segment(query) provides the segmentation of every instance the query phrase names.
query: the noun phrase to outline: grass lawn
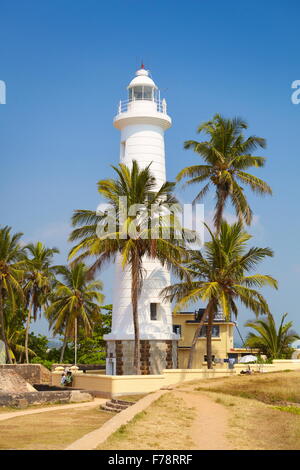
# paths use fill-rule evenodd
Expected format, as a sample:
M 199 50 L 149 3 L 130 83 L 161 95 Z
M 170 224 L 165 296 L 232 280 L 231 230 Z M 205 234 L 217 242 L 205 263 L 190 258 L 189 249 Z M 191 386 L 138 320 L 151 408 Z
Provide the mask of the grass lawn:
M 138 401 L 142 398 L 148 395 L 146 394 L 138 394 L 136 395 L 124 395 L 116 397 L 116 399 L 132 402 L 134 403 Z
M 93 408 L 77 408 L 60 410 L 51 412 L 49 411 L 36 415 L 29 415 L 11 419 L 0 422 L 0 450 L 9 449 L 27 450 L 31 449 L 38 450 L 57 450 L 62 449 L 85 434 L 102 426 L 102 425 L 115 414 L 100 411 L 98 404 Z
M 238 396 L 245 398 L 252 398 L 270 404 L 280 404 L 293 403 L 300 404 L 300 372 L 296 371 L 282 372 L 256 374 L 252 375 L 242 375 L 226 378 L 212 379 L 198 382 L 198 387 L 195 387 L 194 390 L 202 390 L 218 392 L 231 395 Z
M 217 402 L 227 407 L 230 413 L 228 438 L 233 444 L 235 449 L 240 450 L 300 450 L 300 415 L 286 412 L 282 410 L 254 399 L 247 399 L 237 396 L 227 395 L 209 391 L 208 395 Z
M 190 427 L 193 421 L 193 410 L 183 405 L 183 400 L 179 399 L 168 393 L 160 398 L 147 408 L 144 412 L 140 413 L 134 418 L 127 425 L 123 426 L 111 436 L 98 449 L 128 450 L 165 449 L 190 449 L 193 444 L 190 435 Z
M 228 436 L 236 449 L 289 450 L 300 449 L 300 372 L 296 371 L 282 372 L 248 375 L 242 375 L 226 378 L 213 379 L 186 384 L 182 384 L 179 388 L 194 391 L 199 391 L 199 400 L 202 392 L 206 393 L 217 402 L 227 407 L 230 412 L 230 432 Z
M 178 387 L 188 393 L 199 394 L 199 401 L 203 400 L 203 394 L 226 408 L 228 412 L 228 423 L 226 436 L 232 448 L 238 450 L 300 450 L 300 406 L 300 373 L 295 371 L 214 379 L 183 384 Z M 106 441 L 98 449 L 121 450 L 148 449 L 163 450 L 190 449 L 194 448 L 195 436 L 193 432 L 193 427 L 195 411 L 179 397 L 170 392 L 163 396 L 125 426 L 123 426 Z

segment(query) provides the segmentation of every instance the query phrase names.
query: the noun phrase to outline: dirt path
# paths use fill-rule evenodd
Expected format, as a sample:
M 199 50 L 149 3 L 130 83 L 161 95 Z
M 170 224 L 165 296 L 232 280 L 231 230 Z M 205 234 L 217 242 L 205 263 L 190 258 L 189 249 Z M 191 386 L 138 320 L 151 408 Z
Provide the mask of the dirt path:
M 12 411 L 5 413 L 0 413 L 0 421 L 2 421 L 26 415 L 33 414 L 48 412 L 70 408 L 79 408 L 86 407 L 90 408 L 92 407 L 96 407 L 102 403 L 105 403 L 108 399 L 96 398 L 93 401 L 74 404 L 70 404 L 54 406 L 44 407 L 36 409 L 33 408 L 28 410 L 12 412 Z
M 174 389 L 173 393 L 180 398 L 184 400 L 189 407 L 195 408 L 196 412 L 196 417 L 191 428 L 191 436 L 195 444 L 195 449 L 200 450 L 225 450 L 234 449 L 234 447 L 229 441 L 226 436 L 229 430 L 228 419 L 229 421 L 229 411 L 222 405 L 215 402 L 204 394 L 188 392 Z

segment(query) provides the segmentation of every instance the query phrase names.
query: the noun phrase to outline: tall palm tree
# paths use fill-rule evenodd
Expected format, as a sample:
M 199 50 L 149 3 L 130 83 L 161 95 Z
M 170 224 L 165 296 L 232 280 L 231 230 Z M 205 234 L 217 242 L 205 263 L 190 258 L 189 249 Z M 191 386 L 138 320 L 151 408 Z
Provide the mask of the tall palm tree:
M 131 294 L 135 342 L 134 349 L 134 366 L 137 374 L 140 374 L 140 344 L 138 310 L 138 300 L 143 282 L 143 276 L 142 261 L 144 257 L 158 259 L 163 266 L 167 266 L 175 271 L 180 269 L 180 261 L 185 255 L 184 244 L 189 235 L 187 231 L 183 232 L 177 218 L 176 211 L 170 214 L 169 205 L 176 205 L 177 201 L 172 194 L 174 183 L 166 182 L 157 190 L 157 183 L 150 170 L 150 165 L 142 170 L 134 160 L 131 169 L 123 164 L 119 164 L 119 167 L 112 167 L 116 173 L 116 179 L 103 180 L 98 182 L 98 190 L 108 203 L 110 208 L 106 214 L 80 210 L 76 211 L 73 217 L 73 226 L 77 227 L 70 236 L 71 241 L 79 241 L 70 252 L 71 259 L 80 253 L 78 260 L 95 255 L 96 261 L 91 267 L 92 272 L 102 267 L 105 262 L 114 261 L 119 254 L 123 268 L 129 265 L 131 272 Z M 137 206 L 141 208 L 135 215 L 130 215 L 130 211 L 125 211 L 123 200 L 125 200 L 128 208 Z M 154 236 L 151 228 L 153 224 L 153 219 L 157 219 L 157 230 Z M 182 239 L 176 237 L 177 232 L 182 233 Z M 109 221 L 114 222 L 111 227 Z M 135 230 L 129 230 L 134 226 Z
M 252 212 L 244 193 L 244 186 L 248 186 L 253 191 L 261 195 L 273 193 L 269 185 L 264 181 L 245 171 L 249 168 L 264 167 L 266 158 L 251 155 L 259 147 L 265 148 L 266 144 L 265 139 L 255 136 L 244 137 L 243 132 L 248 126 L 246 122 L 239 118 L 227 119 L 216 113 L 211 121 L 205 122 L 199 126 L 198 132 L 205 132 L 210 138 L 206 141 L 200 142 L 190 139 L 183 144 L 186 149 L 192 148 L 204 160 L 204 164 L 185 167 L 177 176 L 178 182 L 185 177 L 191 178 L 186 182 L 186 185 L 200 184 L 205 183 L 193 202 L 202 200 L 211 188 L 215 186 L 216 194 L 216 202 L 214 220 L 216 231 L 219 232 L 225 206 L 229 199 L 235 209 L 238 219 L 249 225 L 252 219 Z
M 13 363 L 21 362 L 25 352 L 24 342 L 25 334 L 25 329 L 23 325 L 24 318 L 23 317 L 23 309 L 21 304 L 20 307 L 16 312 L 12 312 L 11 307 L 9 302 L 5 302 L 5 322 L 6 336 L 9 350 L 11 358 Z M 36 353 L 32 349 L 28 348 L 28 352 L 29 356 L 36 356 Z
M 26 276 L 24 289 L 28 310 L 25 335 L 25 354 L 26 362 L 29 363 L 28 344 L 28 340 L 31 318 L 35 321 L 37 317 L 37 313 L 45 306 L 54 280 L 54 269 L 51 265 L 54 254 L 59 253 L 58 248 L 46 248 L 40 241 L 35 244 L 29 244 L 25 247 L 26 255 Z
M 64 341 L 61 353 L 60 362 L 62 362 L 68 339 L 72 337 L 76 340 L 77 326 L 82 326 L 86 334 L 90 334 L 92 330 L 94 322 L 99 319 L 100 313 L 100 306 L 103 302 L 105 296 L 100 292 L 103 286 L 100 281 L 91 280 L 91 274 L 84 263 L 80 262 L 71 266 L 61 266 L 56 268 L 57 274 L 61 276 L 62 280 L 56 283 L 53 294 L 51 296 L 51 303 L 45 312 L 46 316 L 49 320 L 50 326 L 53 330 L 54 334 L 64 332 Z
M 22 288 L 22 282 L 24 275 L 24 250 L 20 244 L 20 240 L 23 234 L 19 233 L 11 234 L 11 228 L 7 226 L 0 229 L 0 322 L 2 339 L 5 345 L 7 359 L 10 364 L 12 360 L 7 340 L 6 333 L 4 309 L 4 304 L 5 300 L 9 300 L 11 307 L 13 313 L 16 309 L 16 300 L 22 301 L 24 300 L 24 296 Z
M 192 279 L 169 286 L 162 291 L 163 295 L 172 301 L 177 300 L 176 309 L 193 302 L 203 301 L 207 304 L 204 314 L 195 332 L 190 352 L 188 368 L 192 368 L 194 354 L 197 341 L 203 325 L 207 320 L 207 362 L 208 368 L 212 367 L 212 357 L 211 339 L 213 319 L 218 310 L 222 311 L 226 319 L 230 319 L 232 314 L 238 316 L 238 308 L 235 302 L 239 301 L 257 315 L 269 313 L 269 309 L 266 300 L 254 287 L 261 287 L 267 284 L 277 289 L 277 281 L 269 275 L 253 274 L 248 274 L 260 262 L 266 257 L 273 256 L 273 252 L 268 248 L 262 248 L 254 247 L 247 249 L 246 245 L 251 236 L 243 230 L 241 222 L 230 225 L 223 220 L 219 236 L 215 236 L 206 225 L 212 239 L 204 244 L 204 252 L 198 251 L 191 251 L 189 261 L 185 264 Z
M 293 322 L 291 321 L 284 324 L 287 313 L 281 316 L 281 320 L 278 330 L 274 318 L 270 313 L 266 318 L 247 322 L 245 326 L 253 329 L 256 331 L 249 333 L 245 343 L 247 347 L 258 348 L 269 357 L 274 359 L 283 357 L 288 351 L 291 344 L 295 341 L 300 339 L 300 336 L 292 330 Z

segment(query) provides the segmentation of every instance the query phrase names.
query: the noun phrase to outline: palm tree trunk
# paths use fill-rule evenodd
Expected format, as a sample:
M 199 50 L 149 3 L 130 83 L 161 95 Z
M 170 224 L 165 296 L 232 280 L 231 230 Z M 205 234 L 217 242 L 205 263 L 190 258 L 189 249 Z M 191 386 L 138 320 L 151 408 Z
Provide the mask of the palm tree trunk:
M 77 365 L 77 318 L 75 318 L 74 327 L 74 345 L 75 359 L 74 359 L 75 361 L 75 365 Z
M 67 326 L 65 330 L 64 340 L 61 352 L 60 359 L 60 363 L 64 362 L 63 361 L 63 359 L 67 343 Z
M 25 341 L 25 355 L 27 365 L 29 363 L 28 346 L 29 332 L 31 316 L 32 309 L 33 303 L 32 298 L 31 298 L 28 310 L 27 320 L 26 322 Z
M 221 225 L 223 218 L 223 214 L 226 201 L 228 194 L 224 189 L 218 188 L 217 193 L 217 201 L 215 209 L 214 222 L 214 223 L 216 230 L 216 235 L 220 234 Z
M 139 268 L 138 264 L 137 255 L 134 253 L 131 268 L 132 274 L 131 296 L 132 304 L 134 331 L 135 340 L 134 349 L 134 368 L 138 376 L 141 373 L 140 366 L 140 333 L 139 329 L 138 308 L 138 303 L 139 281 Z
M 202 328 L 206 320 L 209 315 L 210 311 L 213 311 L 213 301 L 211 300 L 208 304 L 206 308 L 202 318 L 195 332 L 192 343 L 190 351 L 190 353 L 187 368 L 190 369 L 192 368 L 194 356 L 196 348 L 197 341 Z
M 2 339 L 4 343 L 6 352 L 6 358 L 8 363 L 12 365 L 12 361 L 9 349 L 5 331 L 5 324 L 3 306 L 2 289 L 2 285 L 0 282 L 0 315 L 1 333 Z
M 212 310 L 209 314 L 208 318 L 207 331 L 207 367 L 208 369 L 212 369 L 212 326 L 214 315 L 214 311 Z

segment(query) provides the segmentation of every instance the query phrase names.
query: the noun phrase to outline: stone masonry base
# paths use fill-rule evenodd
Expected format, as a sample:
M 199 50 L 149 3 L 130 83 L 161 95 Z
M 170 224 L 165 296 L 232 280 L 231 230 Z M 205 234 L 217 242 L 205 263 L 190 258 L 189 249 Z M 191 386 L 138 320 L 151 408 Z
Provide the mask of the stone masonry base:
M 177 340 L 141 340 L 140 343 L 141 370 L 141 374 L 145 375 L 160 374 L 163 369 L 175 369 L 178 367 L 177 360 Z M 136 373 L 133 366 L 134 348 L 134 340 L 120 340 L 112 341 L 107 341 L 107 358 L 116 358 L 116 375 L 131 375 Z

